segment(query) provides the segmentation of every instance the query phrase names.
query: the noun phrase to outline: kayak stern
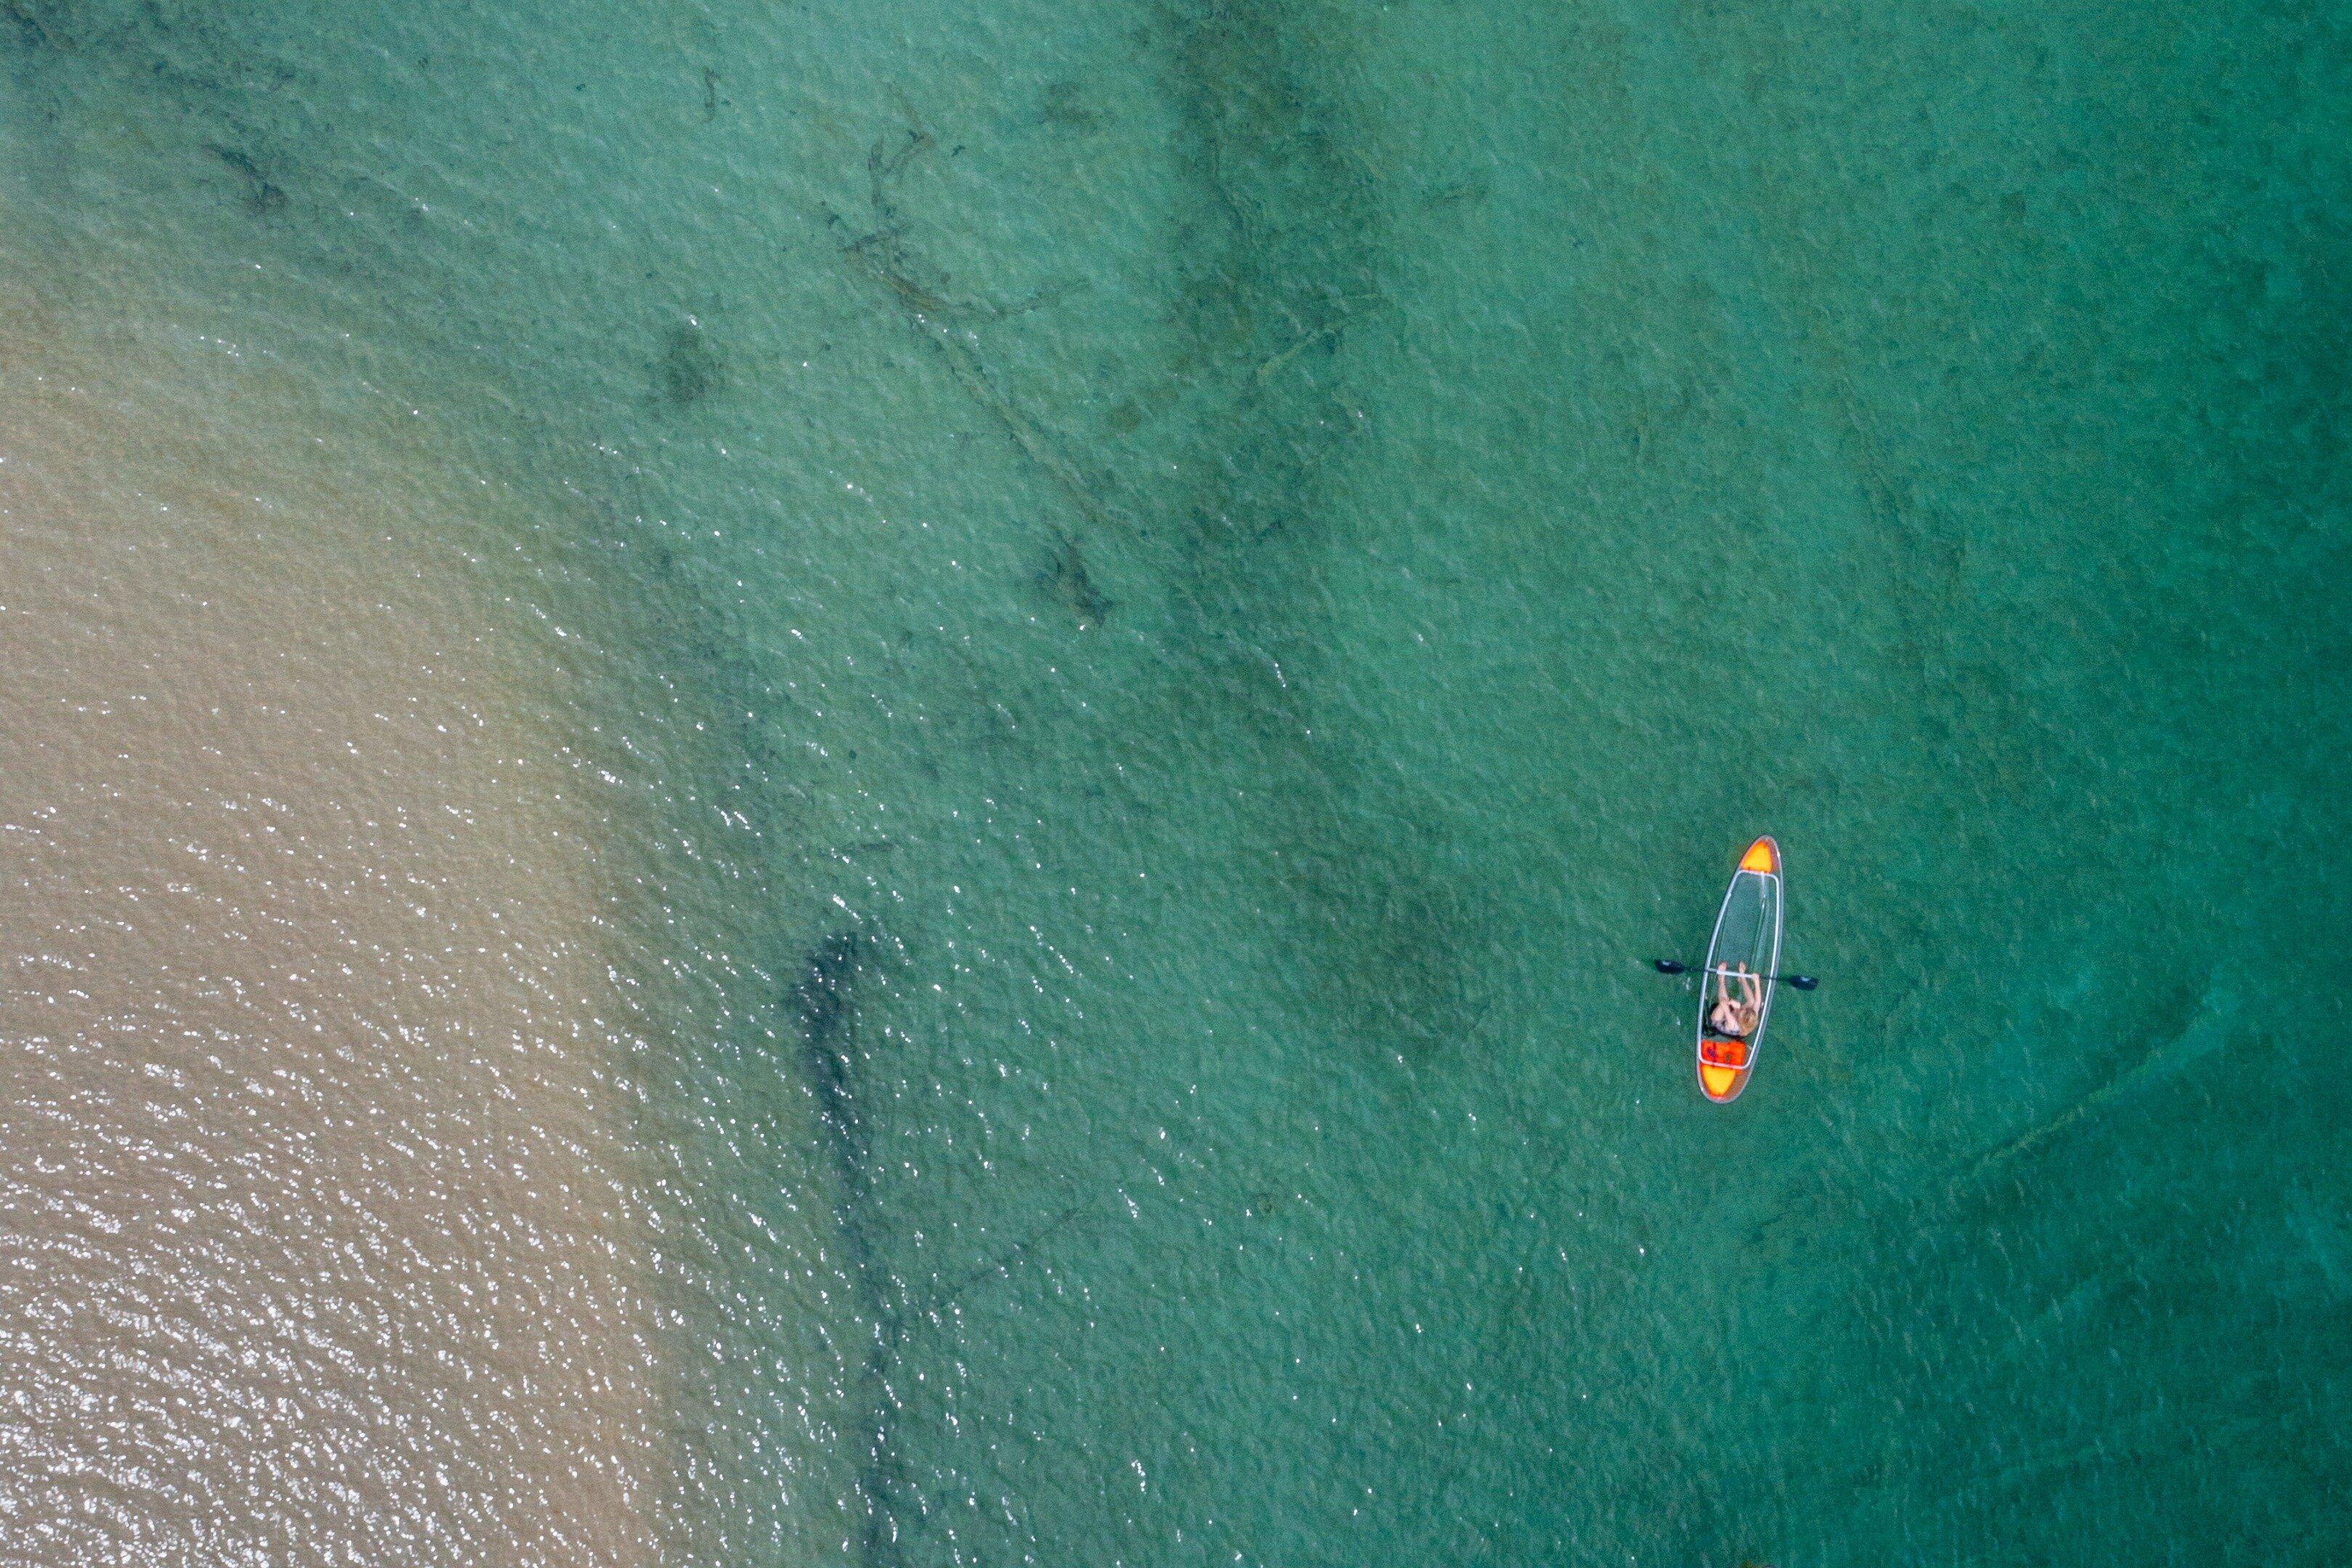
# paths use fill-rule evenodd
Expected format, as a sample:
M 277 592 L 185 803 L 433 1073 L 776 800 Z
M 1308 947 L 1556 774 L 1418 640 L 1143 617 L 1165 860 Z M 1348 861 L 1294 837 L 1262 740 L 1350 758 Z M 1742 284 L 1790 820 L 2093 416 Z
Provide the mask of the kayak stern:
M 1697 1058 L 1697 1073 L 1702 1092 L 1714 1103 L 1727 1103 L 1738 1098 L 1752 1071 L 1753 1057 L 1739 1041 L 1718 1038 L 1702 1038 Z

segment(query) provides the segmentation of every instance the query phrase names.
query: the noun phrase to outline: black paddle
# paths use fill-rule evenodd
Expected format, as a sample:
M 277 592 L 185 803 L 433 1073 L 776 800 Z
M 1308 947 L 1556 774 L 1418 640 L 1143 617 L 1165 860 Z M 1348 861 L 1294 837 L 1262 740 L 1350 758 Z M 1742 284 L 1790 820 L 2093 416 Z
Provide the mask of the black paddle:
M 1795 974 L 1778 974 L 1756 977 L 1786 983 L 1797 990 L 1809 992 L 1817 988 L 1819 982 L 1817 977 Z M 1688 973 L 1688 966 L 1678 960 L 1662 958 L 1652 961 L 1654 968 L 1661 973 L 1674 975 Z

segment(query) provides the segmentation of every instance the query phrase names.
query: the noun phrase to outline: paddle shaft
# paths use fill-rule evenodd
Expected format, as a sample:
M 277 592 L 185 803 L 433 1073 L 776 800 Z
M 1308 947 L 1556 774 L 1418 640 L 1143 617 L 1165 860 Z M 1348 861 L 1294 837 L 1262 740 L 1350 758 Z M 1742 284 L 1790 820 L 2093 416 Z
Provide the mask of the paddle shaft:
M 1786 983 L 1800 990 L 1811 990 L 1819 984 L 1817 977 L 1797 974 L 1753 974 L 1748 977 Z M 1689 966 L 1679 960 L 1663 959 L 1652 961 L 1654 967 L 1663 973 L 1678 974 L 1689 973 Z M 1712 973 L 1739 977 L 1737 970 L 1717 966 Z

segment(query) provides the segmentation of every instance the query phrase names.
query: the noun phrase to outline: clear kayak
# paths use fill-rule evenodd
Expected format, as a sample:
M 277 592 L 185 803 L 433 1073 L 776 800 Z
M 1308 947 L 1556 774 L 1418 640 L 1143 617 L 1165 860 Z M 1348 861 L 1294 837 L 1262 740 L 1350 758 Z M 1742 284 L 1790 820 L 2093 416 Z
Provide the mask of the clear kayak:
M 1712 934 L 1703 976 L 1696 1039 L 1696 1069 L 1702 1092 L 1713 1102 L 1727 1103 L 1738 1098 L 1750 1077 L 1769 1016 L 1777 983 L 1784 902 L 1780 855 L 1773 838 L 1761 836 L 1746 849 L 1727 889 Z M 1761 991 L 1753 1026 L 1739 1035 L 1717 1029 L 1710 1017 L 1727 978 L 1735 998 L 1743 994 L 1742 970 Z

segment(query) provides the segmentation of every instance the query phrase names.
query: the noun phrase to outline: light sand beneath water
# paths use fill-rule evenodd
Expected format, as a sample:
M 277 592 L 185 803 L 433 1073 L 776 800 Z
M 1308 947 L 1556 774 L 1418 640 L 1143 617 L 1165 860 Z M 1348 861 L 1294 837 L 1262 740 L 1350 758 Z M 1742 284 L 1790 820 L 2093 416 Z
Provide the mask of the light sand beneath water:
M 28 340 L 19 311 L 0 367 L 0 1542 L 6 1563 L 632 1563 L 658 1556 L 654 1514 L 671 1464 L 661 1429 L 650 1207 L 630 1142 L 616 985 L 599 954 L 596 786 L 571 764 L 546 695 L 562 681 L 535 630 L 467 557 L 447 496 L 404 479 L 402 444 L 339 424 L 225 352 L 211 379 Z

